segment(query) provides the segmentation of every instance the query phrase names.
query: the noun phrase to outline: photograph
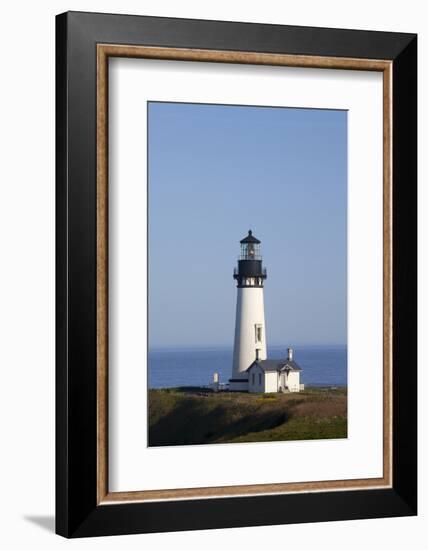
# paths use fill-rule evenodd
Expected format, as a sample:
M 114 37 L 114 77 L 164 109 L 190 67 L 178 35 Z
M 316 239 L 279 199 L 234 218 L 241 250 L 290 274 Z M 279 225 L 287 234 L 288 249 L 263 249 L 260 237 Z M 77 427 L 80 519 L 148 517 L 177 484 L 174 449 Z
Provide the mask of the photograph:
M 148 447 L 348 438 L 347 398 L 347 202 L 348 114 L 347 110 L 149 101 L 147 105 L 148 211 L 148 367 Z

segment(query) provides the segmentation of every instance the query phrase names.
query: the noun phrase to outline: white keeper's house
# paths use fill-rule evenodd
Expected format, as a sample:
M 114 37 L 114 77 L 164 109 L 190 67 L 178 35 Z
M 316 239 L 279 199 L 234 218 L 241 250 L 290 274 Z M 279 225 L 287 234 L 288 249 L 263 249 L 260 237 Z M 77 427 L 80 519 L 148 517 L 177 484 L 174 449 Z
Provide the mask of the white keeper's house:
M 262 258 L 260 252 L 260 242 L 249 229 L 248 235 L 240 241 L 241 249 L 237 267 L 234 271 L 234 278 L 237 282 L 237 302 L 232 377 L 229 381 L 229 390 L 267 393 L 282 392 L 298 392 L 305 388 L 300 382 L 301 367 L 294 361 L 292 348 L 288 348 L 287 355 L 284 359 L 267 359 L 267 352 L 263 290 L 264 282 L 267 276 L 266 271 L 262 265 Z

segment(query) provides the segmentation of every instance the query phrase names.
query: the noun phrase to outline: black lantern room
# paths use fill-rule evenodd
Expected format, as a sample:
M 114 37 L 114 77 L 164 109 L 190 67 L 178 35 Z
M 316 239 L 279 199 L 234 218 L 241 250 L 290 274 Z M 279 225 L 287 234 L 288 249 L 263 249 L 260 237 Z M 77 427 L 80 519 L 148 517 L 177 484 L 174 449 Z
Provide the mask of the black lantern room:
M 247 236 L 240 241 L 241 250 L 238 260 L 238 268 L 234 270 L 234 279 L 237 279 L 237 287 L 263 287 L 263 281 L 267 278 L 266 270 L 262 266 L 262 259 L 260 251 L 260 241 L 253 235 L 250 229 Z

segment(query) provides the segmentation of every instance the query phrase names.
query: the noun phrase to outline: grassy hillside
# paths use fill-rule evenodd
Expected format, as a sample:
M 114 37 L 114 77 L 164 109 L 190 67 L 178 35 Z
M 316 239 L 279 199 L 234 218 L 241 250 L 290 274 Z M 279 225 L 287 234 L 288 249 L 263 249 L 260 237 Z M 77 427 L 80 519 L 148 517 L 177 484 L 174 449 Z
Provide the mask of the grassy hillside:
M 346 389 L 333 389 L 309 388 L 299 393 L 279 394 L 215 393 L 199 388 L 174 388 L 176 389 L 149 390 L 149 446 L 242 442 L 297 440 L 308 439 L 347 438 L 347 406 Z

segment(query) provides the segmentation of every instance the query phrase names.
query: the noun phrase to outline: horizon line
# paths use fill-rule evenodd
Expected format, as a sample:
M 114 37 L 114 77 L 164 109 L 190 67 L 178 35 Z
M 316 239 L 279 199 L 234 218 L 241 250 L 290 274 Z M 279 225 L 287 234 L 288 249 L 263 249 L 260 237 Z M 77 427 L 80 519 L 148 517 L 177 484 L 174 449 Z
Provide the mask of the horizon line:
M 220 348 L 225 349 L 225 348 L 233 350 L 233 344 L 227 344 L 224 343 L 220 344 L 180 344 L 160 345 L 156 344 L 148 347 L 150 349 L 166 349 L 170 350 L 177 349 L 207 349 Z M 268 349 L 271 347 L 277 348 L 282 347 L 285 349 L 295 346 L 296 347 L 347 347 L 347 342 L 345 343 L 298 343 L 287 345 L 275 343 L 269 344 Z

